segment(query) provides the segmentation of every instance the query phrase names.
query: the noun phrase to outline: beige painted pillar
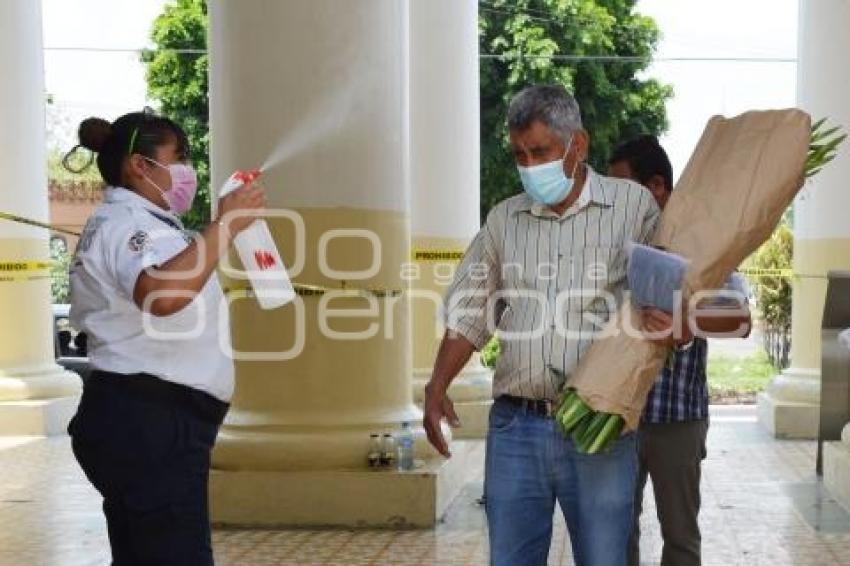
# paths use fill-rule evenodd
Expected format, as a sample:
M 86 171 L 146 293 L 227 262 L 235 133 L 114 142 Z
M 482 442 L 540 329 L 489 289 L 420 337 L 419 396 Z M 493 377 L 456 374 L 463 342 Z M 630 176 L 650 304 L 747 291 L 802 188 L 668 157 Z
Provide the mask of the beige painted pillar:
M 61 434 L 73 411 L 80 388 L 79 376 L 64 370 L 55 363 L 49 271 L 48 231 L 0 220 L 0 366 L 0 434 Z M 0 210 L 47 222 L 48 208 L 44 106 L 45 100 L 43 69 L 41 3 L 30 0 L 6 0 L 0 3 L 0 106 L 0 170 L 3 176 L 3 187 L 0 191 Z
M 273 311 L 261 311 L 253 298 L 237 299 L 231 306 L 234 349 L 245 354 L 237 364 L 237 385 L 232 409 L 220 439 L 215 461 L 217 468 L 308 469 L 362 466 L 370 434 L 422 418 L 412 401 L 410 384 L 409 299 L 400 270 L 409 253 L 409 188 L 406 69 L 406 3 L 389 0 L 365 0 L 341 10 L 336 0 L 253 0 L 247 3 L 224 1 L 210 3 L 212 165 L 214 184 L 218 186 L 235 169 L 257 167 L 281 144 L 289 148 L 282 162 L 265 173 L 270 210 L 285 215 L 270 221 L 295 282 L 330 287 L 390 289 L 388 297 L 335 297 L 319 294 L 300 296 L 295 303 Z M 323 311 L 342 310 L 340 316 L 328 317 L 322 330 Z M 352 339 L 358 331 L 368 337 Z
M 845 141 L 834 161 L 808 182 L 795 204 L 794 233 L 794 271 L 802 276 L 794 279 L 793 293 L 791 367 L 773 380 L 766 393 L 759 397 L 759 419 L 776 437 L 795 438 L 813 438 L 817 435 L 820 397 L 821 325 L 826 289 L 826 272 L 831 269 L 850 269 L 850 224 L 847 220 L 847 211 L 850 207 L 850 193 L 847 189 L 847 180 L 850 175 L 850 148 Z M 850 50 L 850 37 L 846 32 L 850 23 L 850 6 L 842 0 L 800 1 L 799 8 L 798 105 L 816 120 L 826 116 L 832 125 L 840 125 L 850 132 L 850 68 L 846 63 Z
M 411 149 L 412 227 L 413 341 L 414 393 L 417 401 L 421 403 L 425 384 L 429 379 L 443 330 L 439 310 L 442 298 L 459 262 L 459 257 L 479 228 L 480 200 L 480 133 L 477 0 L 414 0 L 411 5 Z M 492 392 L 492 372 L 481 364 L 477 353 L 454 382 L 450 391 L 462 424 L 454 433 L 457 438 L 484 438 Z
M 413 404 L 409 282 L 403 269 L 410 255 L 408 67 L 408 2 L 397 0 L 358 0 L 341 7 L 339 0 L 215 0 L 210 3 L 210 89 L 212 172 L 217 187 L 234 169 L 258 167 L 271 155 L 281 158 L 264 173 L 269 203 L 269 223 L 295 283 L 355 292 L 301 292 L 295 302 L 273 311 L 261 311 L 253 298 L 231 295 L 232 335 L 237 358 L 235 395 L 213 456 L 212 507 L 214 521 L 243 524 L 432 524 L 447 498 L 438 477 L 443 464 L 426 443 L 419 409 Z M 417 441 L 418 474 L 376 473 L 366 469 L 370 433 L 397 432 L 403 422 L 410 422 Z M 225 287 L 245 284 L 228 277 Z

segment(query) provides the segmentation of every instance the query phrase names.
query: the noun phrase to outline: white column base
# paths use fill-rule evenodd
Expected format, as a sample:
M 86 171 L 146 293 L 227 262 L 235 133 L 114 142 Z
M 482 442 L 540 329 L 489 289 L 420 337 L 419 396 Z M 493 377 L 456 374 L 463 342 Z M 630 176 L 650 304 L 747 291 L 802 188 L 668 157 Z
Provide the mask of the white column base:
M 53 436 L 66 434 L 67 425 L 77 408 L 82 385 L 80 377 L 74 373 L 66 370 L 51 361 L 43 366 L 23 368 L 4 368 L 0 373 L 0 436 Z
M 373 421 L 372 424 L 330 425 L 321 426 L 313 423 L 270 424 L 266 425 L 259 421 L 252 424 L 247 422 L 253 416 L 248 412 L 231 409 L 218 435 L 212 455 L 212 464 L 215 469 L 231 471 L 291 472 L 359 469 L 366 461 L 371 434 L 398 433 L 402 422 L 409 422 L 413 437 L 415 457 L 425 460 L 437 459 L 439 455 L 428 442 L 426 433 L 422 425 L 422 412 L 412 403 L 408 409 L 398 414 L 387 414 L 387 420 L 376 419 L 374 415 L 362 414 L 359 422 Z M 442 431 L 449 442 L 454 436 L 446 424 Z
M 411 472 L 377 471 L 367 469 L 315 471 L 232 471 L 212 470 L 210 480 L 210 501 L 212 522 L 217 525 L 259 527 L 306 527 L 329 526 L 338 527 L 431 528 L 438 522 L 464 485 L 481 475 L 483 468 L 483 442 L 452 442 L 452 458 L 417 461 L 418 468 Z
M 79 403 L 79 396 L 70 396 L 61 398 L 42 400 L 5 401 L 0 403 L 0 436 L 60 436 L 66 434 L 68 424 L 75 413 Z
M 850 509 L 850 423 L 843 428 L 841 441 L 825 442 L 823 448 L 823 478 L 824 484 L 832 495 L 846 508 Z
M 790 368 L 774 378 L 766 391 L 758 395 L 758 420 L 775 438 L 790 439 L 816 439 L 818 434 L 820 413 L 820 373 L 816 370 Z
M 3 368 L 0 372 L 0 402 L 59 398 L 79 395 L 82 387 L 81 379 L 77 374 L 66 370 L 52 361 L 41 366 L 16 368 Z
M 490 409 L 492 405 L 492 371 L 484 366 L 476 365 L 470 365 L 461 372 L 453 382 L 449 390 L 449 394 L 454 404 L 455 410 L 461 422 L 461 427 L 452 429 L 452 438 L 463 439 L 482 439 L 486 438 L 488 427 Z M 431 371 L 423 369 L 414 370 L 413 390 L 415 402 L 420 406 L 424 400 L 424 389 L 430 377 Z

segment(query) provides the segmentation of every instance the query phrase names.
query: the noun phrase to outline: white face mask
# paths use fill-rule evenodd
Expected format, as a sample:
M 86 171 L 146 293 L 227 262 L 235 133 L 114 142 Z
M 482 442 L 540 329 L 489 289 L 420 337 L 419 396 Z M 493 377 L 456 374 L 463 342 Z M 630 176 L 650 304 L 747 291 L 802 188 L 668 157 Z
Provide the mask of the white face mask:
M 578 163 L 573 167 L 572 177 L 567 177 L 564 171 L 564 161 L 572 143 L 572 136 L 561 159 L 538 165 L 527 167 L 516 165 L 525 191 L 536 201 L 552 207 L 564 201 L 570 193 L 573 187 L 575 173 Z

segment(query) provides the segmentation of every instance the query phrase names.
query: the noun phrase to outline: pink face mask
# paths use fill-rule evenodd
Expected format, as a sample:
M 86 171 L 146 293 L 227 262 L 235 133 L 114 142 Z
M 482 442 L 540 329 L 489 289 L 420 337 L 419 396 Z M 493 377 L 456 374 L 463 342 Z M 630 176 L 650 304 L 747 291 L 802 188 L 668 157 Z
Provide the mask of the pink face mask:
M 176 163 L 166 166 L 150 158 L 144 158 L 155 164 L 168 170 L 171 178 L 171 189 L 167 191 L 164 190 L 148 178 L 147 180 L 161 192 L 171 211 L 178 215 L 184 214 L 190 210 L 198 187 L 196 171 L 191 166 L 181 163 Z

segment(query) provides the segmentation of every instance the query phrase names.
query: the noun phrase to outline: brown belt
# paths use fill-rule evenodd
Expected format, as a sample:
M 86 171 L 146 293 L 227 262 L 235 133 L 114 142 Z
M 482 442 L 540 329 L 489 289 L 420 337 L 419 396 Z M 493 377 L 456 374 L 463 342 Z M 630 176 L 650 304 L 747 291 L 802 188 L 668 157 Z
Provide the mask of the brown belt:
M 506 402 L 524 411 L 524 412 L 545 418 L 553 418 L 558 408 L 558 404 L 556 402 L 546 399 L 535 400 L 507 395 L 502 395 L 496 400 Z

